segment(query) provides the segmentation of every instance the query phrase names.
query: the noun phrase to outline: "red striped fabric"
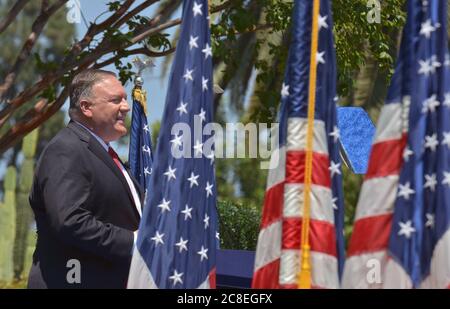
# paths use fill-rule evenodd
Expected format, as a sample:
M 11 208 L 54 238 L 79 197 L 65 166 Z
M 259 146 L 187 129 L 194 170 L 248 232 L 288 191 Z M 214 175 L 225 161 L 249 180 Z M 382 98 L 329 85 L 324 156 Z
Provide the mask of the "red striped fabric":
M 382 136 L 381 140 L 376 140 L 372 147 L 367 174 L 366 174 L 357 206 L 357 211 L 353 230 L 349 244 L 342 282 L 343 288 L 380 288 L 379 283 L 371 283 L 367 279 L 369 261 L 377 261 L 381 263 L 381 267 L 386 267 L 388 259 L 387 250 L 391 229 L 393 209 L 396 196 L 396 190 L 398 183 L 398 176 L 403 163 L 403 154 L 406 144 L 407 135 L 398 124 L 402 122 L 391 114 L 400 114 L 403 108 L 401 102 L 384 106 L 378 121 L 377 136 Z M 390 194 L 381 194 L 375 189 L 384 187 L 392 190 Z
M 255 269 L 252 286 L 256 288 L 297 288 L 297 275 L 300 263 L 300 249 L 302 218 L 300 209 L 303 203 L 303 193 L 301 189 L 304 182 L 305 149 L 290 149 L 286 151 L 284 147 L 280 149 L 280 163 L 276 170 L 269 170 L 268 183 L 264 201 L 261 229 L 256 254 Z M 312 286 L 319 288 L 338 288 L 337 274 L 336 241 L 335 226 L 331 223 L 329 218 L 315 219 L 311 216 L 309 238 L 311 249 L 312 275 Z M 317 201 L 310 206 L 332 209 L 330 186 L 331 182 L 329 169 L 330 163 L 326 149 L 316 149 L 313 153 L 313 166 L 312 185 L 328 193 L 329 198 L 324 206 Z M 323 146 L 326 139 L 325 130 L 315 134 L 314 144 Z M 288 199 L 288 186 L 298 185 L 298 196 L 295 190 L 293 200 Z M 296 120 L 290 119 L 290 124 L 294 121 L 305 122 L 307 119 L 300 118 Z M 304 140 L 299 140 L 292 144 L 299 145 L 305 145 Z M 300 132 L 297 136 L 302 139 L 307 135 Z M 320 127 L 324 122 L 317 121 Z M 302 127 L 306 130 L 306 126 Z

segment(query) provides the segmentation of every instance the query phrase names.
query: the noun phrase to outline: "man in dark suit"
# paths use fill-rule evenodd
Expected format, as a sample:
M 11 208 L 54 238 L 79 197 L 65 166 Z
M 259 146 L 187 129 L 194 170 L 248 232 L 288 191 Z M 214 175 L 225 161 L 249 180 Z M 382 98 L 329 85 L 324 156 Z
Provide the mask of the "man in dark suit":
M 70 123 L 51 140 L 43 152 L 38 162 L 30 197 L 30 203 L 36 219 L 38 237 L 28 284 L 28 288 L 125 288 L 137 229 L 139 224 L 143 197 L 141 189 L 109 144 L 126 134 L 125 119 L 129 109 L 124 88 L 112 72 L 98 70 L 87 70 L 77 75 L 72 82 L 70 93 Z

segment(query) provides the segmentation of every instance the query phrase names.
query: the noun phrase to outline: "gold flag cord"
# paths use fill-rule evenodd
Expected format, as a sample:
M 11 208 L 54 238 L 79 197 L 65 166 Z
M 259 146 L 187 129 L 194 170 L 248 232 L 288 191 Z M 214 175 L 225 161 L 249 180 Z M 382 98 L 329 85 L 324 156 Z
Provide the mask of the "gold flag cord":
M 133 100 L 134 100 L 138 101 L 141 105 L 143 109 L 145 115 L 147 115 L 146 93 L 147 92 L 138 86 L 135 86 L 132 92 Z
M 312 175 L 313 144 L 314 124 L 316 89 L 317 65 L 316 58 L 318 47 L 318 19 L 320 7 L 320 0 L 314 0 L 313 7 L 312 29 L 311 38 L 311 50 L 310 63 L 309 86 L 308 113 L 305 167 L 304 190 L 304 208 L 302 221 L 301 242 L 301 249 L 300 272 L 298 275 L 298 287 L 301 289 L 307 289 L 311 288 L 311 263 L 309 237 L 310 213 L 311 202 L 310 195 L 311 191 Z

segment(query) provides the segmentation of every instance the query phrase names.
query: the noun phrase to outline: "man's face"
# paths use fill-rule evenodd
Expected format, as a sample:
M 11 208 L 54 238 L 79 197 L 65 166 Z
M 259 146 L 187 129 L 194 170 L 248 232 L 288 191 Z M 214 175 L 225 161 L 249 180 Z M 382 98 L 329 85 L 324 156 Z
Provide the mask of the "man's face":
M 90 100 L 92 104 L 90 110 L 91 110 L 90 117 L 94 133 L 96 134 L 106 142 L 114 141 L 125 135 L 127 132 L 125 125 L 125 118 L 130 109 L 126 100 L 126 93 L 124 88 L 120 82 L 113 76 L 105 76 L 102 81 L 97 83 L 92 87 Z

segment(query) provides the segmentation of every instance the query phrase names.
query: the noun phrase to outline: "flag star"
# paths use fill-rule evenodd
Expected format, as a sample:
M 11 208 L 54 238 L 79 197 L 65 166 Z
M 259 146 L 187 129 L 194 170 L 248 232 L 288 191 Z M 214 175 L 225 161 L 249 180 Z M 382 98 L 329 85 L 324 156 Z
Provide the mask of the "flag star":
M 203 221 L 205 225 L 204 228 L 206 229 L 209 225 L 209 219 L 210 219 L 208 215 L 205 213 L 205 217 Z
M 281 94 L 282 98 L 288 97 L 289 95 L 289 85 L 286 85 L 284 82 L 282 85 L 282 89 Z
M 443 132 L 444 138 L 442 141 L 443 146 L 444 145 L 448 145 L 447 146 L 450 150 L 450 132 Z
M 172 147 L 179 146 L 183 145 L 182 144 L 182 140 L 181 142 L 182 137 L 181 135 L 179 136 L 180 135 L 175 135 L 175 136 L 171 141 L 170 139 L 170 143 L 172 143 Z
M 325 61 L 323 57 L 324 57 L 325 53 L 325 51 L 321 51 L 323 52 L 317 52 L 316 55 L 316 61 L 317 65 L 319 63 L 325 64 Z
M 336 210 L 338 209 L 338 205 L 337 207 L 336 203 L 338 200 L 338 198 L 334 197 L 333 196 L 332 203 L 333 203 L 332 208 Z
M 435 98 L 437 98 L 436 94 L 433 94 L 432 96 L 428 98 L 423 102 L 422 113 L 427 113 L 427 111 L 434 112 L 436 111 L 436 106 L 437 108 L 440 104 L 440 102 Z
M 163 174 L 168 177 L 168 183 L 172 178 L 175 179 L 176 179 L 176 175 L 175 174 L 176 168 L 172 169 L 172 168 L 173 167 L 169 166 L 167 171 Z
M 147 123 L 146 125 L 144 125 L 143 129 L 147 134 L 149 131 L 149 129 Z
M 409 200 L 409 195 L 414 194 L 415 192 L 414 190 L 410 188 L 410 182 L 406 182 L 408 183 L 404 184 L 405 185 L 399 184 L 399 191 L 397 195 L 398 197 L 402 197 L 406 199 L 407 200 Z
M 441 67 L 442 64 L 438 61 L 437 60 L 437 56 L 435 55 L 434 54 L 431 58 L 431 64 L 433 68 L 432 69 L 432 73 L 435 73 L 435 69 L 439 67 Z
M 201 117 L 200 118 L 200 119 L 202 122 L 206 120 L 205 110 L 204 112 L 203 108 L 202 107 L 200 113 L 195 116 Z
M 220 236 L 219 232 L 216 232 L 216 237 L 215 235 L 216 239 L 220 240 Z
M 205 189 L 207 193 L 207 197 L 209 197 L 209 195 L 213 195 L 212 191 L 213 185 L 214 184 L 209 184 L 208 180 L 205 188 Z
M 205 61 L 208 57 L 212 57 L 212 49 L 209 45 L 208 43 L 204 46 L 206 47 L 202 50 L 202 53 L 206 54 L 205 55 Z
M 200 15 L 202 16 L 203 14 L 201 9 L 203 5 L 204 4 L 199 4 L 196 2 L 194 2 L 193 11 L 194 17 L 198 16 L 196 15 Z
M 427 227 L 433 228 L 435 223 L 435 218 L 433 214 L 427 213 L 426 212 L 426 216 L 427 220 L 425 224 L 426 228 Z
M 443 172 L 444 174 L 444 180 L 442 182 L 443 185 L 446 184 L 450 187 L 450 172 Z
M 421 27 L 420 34 L 425 36 L 427 39 L 430 38 L 432 32 L 433 32 L 439 27 L 435 27 L 431 24 L 431 20 L 429 18 L 426 22 L 421 24 Z
M 144 167 L 144 175 L 150 175 L 151 173 L 151 171 L 149 171 L 148 167 Z
M 170 206 L 170 200 L 168 201 L 165 200 L 165 198 L 163 198 L 163 201 L 156 207 L 161 208 L 163 214 L 167 209 L 167 211 L 171 211 L 169 204 Z
M 399 222 L 400 227 L 400 231 L 398 232 L 398 236 L 404 235 L 405 237 L 409 239 L 410 238 L 412 233 L 416 231 L 414 227 L 412 227 L 412 223 L 411 220 L 406 221 L 408 222 Z
M 190 50 L 192 50 L 194 48 L 198 48 L 198 46 L 197 41 L 199 37 L 198 36 L 196 37 L 190 36 L 189 47 L 190 45 Z
M 147 145 L 143 145 L 142 150 L 144 153 L 148 153 L 149 156 L 151 153 L 150 147 Z
M 408 148 L 410 147 L 405 147 L 404 151 L 403 152 L 403 158 L 405 162 L 408 162 L 409 158 L 409 155 L 410 157 L 413 153 L 413 151 Z
M 445 59 L 444 65 L 448 67 L 450 67 L 450 55 L 448 54 L 446 54 Z
M 204 248 L 203 244 L 201 247 L 201 250 L 196 253 L 199 254 L 201 259 L 202 262 L 203 260 L 204 259 L 208 259 L 208 258 L 207 254 L 208 250 L 207 248 Z
M 437 139 L 437 135 L 435 134 L 434 134 L 430 136 L 425 136 L 425 148 L 430 148 L 432 152 L 436 151 L 436 147 L 437 147 L 439 143 Z
M 174 286 L 178 283 L 183 284 L 183 282 L 181 278 L 183 275 L 183 273 L 178 273 L 177 270 L 174 270 L 174 274 L 168 278 L 173 281 L 173 286 Z
M 189 208 L 187 204 L 185 205 L 185 209 L 180 212 L 184 214 L 184 221 L 188 220 L 186 219 L 188 218 L 192 219 L 192 215 L 191 212 L 193 208 Z
M 165 233 L 161 234 L 157 230 L 155 236 L 150 239 L 153 240 L 155 242 L 155 246 L 157 246 L 160 242 L 160 244 L 164 244 L 163 238 L 164 234 Z
M 194 71 L 195 70 L 191 70 L 187 69 L 185 75 L 184 73 L 183 77 L 185 80 L 186 83 L 189 80 L 193 81 L 193 78 L 192 74 Z
M 427 76 L 434 71 L 434 67 L 431 65 L 431 61 L 429 60 L 419 60 L 419 63 L 420 67 L 418 73 L 419 74 L 423 74 L 426 76 Z
M 189 178 L 187 179 L 190 183 L 190 188 L 192 188 L 194 184 L 197 186 L 198 186 L 198 184 L 197 180 L 199 177 L 199 175 L 195 175 L 192 171 L 191 174 Z
M 186 250 L 187 252 L 187 246 L 188 240 L 183 240 L 183 239 L 181 236 L 179 242 L 174 245 L 178 247 L 179 247 L 179 253 L 182 253 L 183 250 Z
M 187 113 L 187 108 L 186 110 L 187 104 L 187 103 L 180 102 L 180 104 L 177 108 L 176 110 L 179 112 L 179 116 L 180 116 L 184 113 L 188 114 Z
M 445 94 L 445 98 L 443 104 L 444 106 L 449 107 L 450 107 L 450 92 Z
M 430 190 L 434 192 L 435 190 L 436 184 L 437 186 L 436 174 L 433 174 L 429 175 L 425 175 L 426 183 L 425 181 L 424 188 L 430 188 Z
M 208 91 L 208 81 L 210 81 L 202 76 L 202 90 L 204 91 Z
M 199 139 L 198 141 L 197 139 L 195 146 L 194 144 L 195 155 L 199 154 L 203 154 L 203 143 L 200 143 Z
M 335 143 L 339 140 L 340 136 L 340 132 L 337 126 L 334 126 L 334 128 L 332 132 L 328 134 L 330 135 L 328 136 L 332 136 Z
M 333 98 L 334 102 L 338 102 L 339 101 L 339 97 L 337 96 L 336 96 Z
M 340 163 L 334 163 L 336 162 L 331 161 L 329 169 L 331 172 L 331 177 L 332 177 L 336 174 L 340 175 L 341 174 L 340 167 Z
M 327 15 L 323 16 L 320 16 L 319 14 L 319 21 L 318 19 L 319 27 L 319 31 L 323 26 L 323 28 L 328 29 L 328 23 L 327 25 L 326 21 L 328 17 Z
M 214 151 L 210 151 L 212 152 L 207 156 L 205 157 L 209 159 L 210 159 L 210 165 L 212 165 L 214 163 L 215 155 Z

